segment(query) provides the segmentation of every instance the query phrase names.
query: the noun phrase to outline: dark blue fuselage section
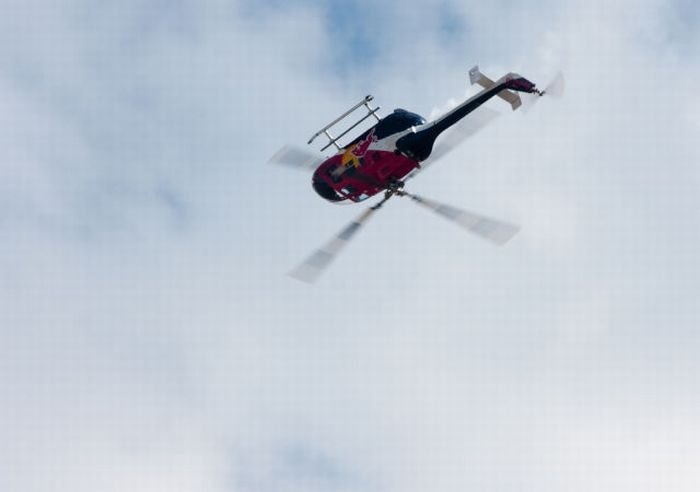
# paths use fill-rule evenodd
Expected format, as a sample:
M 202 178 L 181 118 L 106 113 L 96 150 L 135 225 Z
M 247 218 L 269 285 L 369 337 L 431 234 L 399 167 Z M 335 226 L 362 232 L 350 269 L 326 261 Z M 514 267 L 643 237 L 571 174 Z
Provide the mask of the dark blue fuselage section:
M 361 134 L 344 147 L 347 148 L 366 138 L 373 129 L 378 141 L 389 136 L 406 130 L 412 127 L 425 124 L 426 120 L 421 116 L 403 109 L 397 108 L 392 113 L 381 119 L 378 123 Z

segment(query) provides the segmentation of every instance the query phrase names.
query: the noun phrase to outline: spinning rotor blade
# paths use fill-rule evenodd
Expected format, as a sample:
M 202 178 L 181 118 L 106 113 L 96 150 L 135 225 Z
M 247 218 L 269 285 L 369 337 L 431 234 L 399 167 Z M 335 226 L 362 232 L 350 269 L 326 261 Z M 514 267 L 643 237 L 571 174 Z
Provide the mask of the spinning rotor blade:
M 409 193 L 403 192 L 404 195 L 409 197 L 414 201 L 462 227 L 463 228 L 497 245 L 502 245 L 508 242 L 519 230 L 519 226 L 476 214 Z
M 294 146 L 285 145 L 272 156 L 269 160 L 270 162 L 298 168 L 302 169 L 315 170 L 325 159 L 317 154 L 305 150 Z
M 438 138 L 436 145 L 431 154 L 429 160 L 426 164 L 434 162 L 450 152 L 468 138 L 472 136 L 487 125 L 497 117 L 500 113 L 484 106 L 481 106 L 452 128 L 450 132 L 445 132 L 442 138 Z
M 544 89 L 543 93 L 557 98 L 563 96 L 565 88 L 565 80 L 562 72 L 558 72 L 555 77 Z
M 466 140 L 488 125 L 492 121 L 501 114 L 500 113 L 485 106 L 481 106 L 449 130 L 439 137 L 429 158 L 421 163 L 421 167 L 408 175 L 405 179 L 409 179 L 413 177 L 419 172 L 425 169 L 449 153 Z
M 559 98 L 563 96 L 565 87 L 565 81 L 563 73 L 559 72 L 549 84 L 542 90 L 540 94 L 530 95 L 523 100 L 524 103 L 523 108 L 524 111 L 528 112 L 540 98 L 542 96 L 547 95 L 555 98 Z
M 325 245 L 317 250 L 298 266 L 288 274 L 291 276 L 306 283 L 313 283 L 337 256 L 363 225 L 372 215 L 376 211 L 391 197 L 390 196 L 385 198 L 367 210 L 361 215 L 342 230 Z

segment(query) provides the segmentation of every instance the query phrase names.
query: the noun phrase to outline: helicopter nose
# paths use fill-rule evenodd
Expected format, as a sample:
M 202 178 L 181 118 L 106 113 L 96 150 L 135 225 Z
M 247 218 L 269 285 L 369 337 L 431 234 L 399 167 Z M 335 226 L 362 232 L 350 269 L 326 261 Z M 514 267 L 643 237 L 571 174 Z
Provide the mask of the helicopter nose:
M 329 201 L 336 202 L 341 201 L 345 199 L 345 197 L 339 194 L 327 183 L 321 177 L 314 173 L 312 184 L 313 188 L 318 195 L 325 199 Z

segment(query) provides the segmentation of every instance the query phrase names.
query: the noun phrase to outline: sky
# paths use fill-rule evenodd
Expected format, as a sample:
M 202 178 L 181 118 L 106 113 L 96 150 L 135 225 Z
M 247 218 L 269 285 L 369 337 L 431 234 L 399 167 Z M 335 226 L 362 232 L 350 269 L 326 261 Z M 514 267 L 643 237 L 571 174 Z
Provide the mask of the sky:
M 128 0 L 101 4 L 84 0 L 0 0 L 0 490 L 17 491 L 409 492 L 483 490 L 596 491 L 697 490 L 700 485 L 700 306 L 700 188 L 699 153 L 700 6 L 689 0 L 537 0 L 529 3 L 432 0 L 423 2 L 371 1 Z M 283 144 L 303 145 L 317 129 L 368 93 L 386 112 L 397 106 L 433 117 L 473 93 L 466 72 L 475 64 L 494 79 L 514 70 L 543 86 L 561 70 L 567 79 L 563 99 L 544 99 L 525 114 L 495 99 L 487 104 L 502 113 L 496 121 L 410 183 L 411 192 L 521 225 L 521 231 L 507 246 L 496 248 L 404 200 L 391 200 L 314 286 L 299 283 L 285 274 L 365 209 L 363 205 L 341 207 L 326 203 L 313 193 L 308 174 L 266 163 Z

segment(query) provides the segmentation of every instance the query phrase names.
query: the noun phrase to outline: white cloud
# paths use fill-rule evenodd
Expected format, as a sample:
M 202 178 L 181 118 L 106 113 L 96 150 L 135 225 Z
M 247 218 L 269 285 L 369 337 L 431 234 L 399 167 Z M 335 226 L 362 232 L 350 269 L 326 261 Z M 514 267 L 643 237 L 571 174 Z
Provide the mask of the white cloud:
M 0 434 L 0 487 L 4 490 L 321 490 L 527 489 L 550 490 L 697 489 L 697 348 L 697 171 L 694 30 L 677 28 L 693 20 L 693 5 L 650 1 L 616 3 L 584 2 L 528 7 L 437 2 L 428 6 L 383 5 L 372 57 L 346 60 L 356 70 L 333 71 L 335 32 L 345 26 L 341 15 L 328 19 L 320 7 L 302 4 L 260 10 L 235 2 L 128 3 L 98 8 L 88 3 L 3 2 L 0 89 L 0 255 Z M 307 177 L 263 163 L 285 141 L 302 142 L 324 122 L 368 91 L 387 109 L 397 105 L 425 113 L 464 93 L 467 67 L 476 62 L 494 76 L 514 69 L 540 82 L 564 68 L 568 95 L 561 101 L 543 101 L 526 116 L 509 113 L 410 185 L 415 192 L 523 224 L 523 232 L 504 249 L 492 249 L 402 200 L 387 205 L 313 290 L 284 277 L 284 272 L 360 210 L 325 205 L 312 194 Z M 439 32 L 446 4 L 462 31 L 451 37 Z

